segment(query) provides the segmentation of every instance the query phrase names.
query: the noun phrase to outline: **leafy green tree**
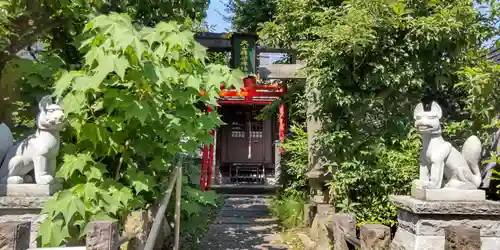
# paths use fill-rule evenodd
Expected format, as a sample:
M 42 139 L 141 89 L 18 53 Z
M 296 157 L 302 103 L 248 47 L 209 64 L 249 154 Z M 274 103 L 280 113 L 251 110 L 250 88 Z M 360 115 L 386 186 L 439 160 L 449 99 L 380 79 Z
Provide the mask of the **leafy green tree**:
M 318 108 L 315 115 L 325 124 L 316 143 L 328 158 L 333 179 L 329 184 L 334 203 L 340 211 L 355 211 L 360 221 L 379 221 L 391 225 L 395 223 L 395 210 L 388 200 L 388 194 L 404 194 L 408 192 L 411 180 L 416 177 L 419 141 L 412 130 L 413 122 L 412 114 L 414 106 L 422 100 L 437 100 L 445 110 L 445 133 L 457 146 L 462 144 L 464 136 L 479 128 L 467 120 L 471 116 L 467 111 L 466 91 L 454 86 L 460 80 L 458 72 L 466 66 L 480 64 L 484 53 L 481 46 L 496 33 L 498 3 L 489 0 L 490 12 L 478 12 L 472 0 L 442 0 L 424 1 L 402 0 L 360 0 L 338 1 L 300 0 L 278 0 L 274 21 L 267 23 L 261 33 L 262 40 L 275 47 L 291 47 L 294 41 L 300 52 L 299 57 L 307 62 L 308 86 L 322 94 L 307 93 L 308 97 Z
M 83 237 L 86 224 L 90 221 L 109 218 L 124 219 L 128 212 L 159 200 L 166 186 L 165 176 L 173 169 L 171 162 L 181 152 L 195 152 L 199 142 L 207 143 L 213 138 L 207 133 L 222 123 L 217 112 L 205 113 L 203 105 L 215 105 L 220 83 L 225 82 L 229 86 L 241 86 L 243 74 L 221 65 L 205 64 L 206 49 L 195 41 L 189 25 L 182 25 L 175 22 L 161 22 L 153 27 L 136 27 L 128 15 L 114 13 L 109 15 L 100 15 L 90 21 L 85 27 L 85 39 L 81 47 L 85 55 L 81 70 L 63 71 L 55 85 L 54 94 L 62 100 L 63 107 L 68 114 L 70 126 L 64 135 L 63 162 L 57 172 L 57 177 L 64 180 L 65 188 L 46 203 L 42 212 L 49 216 L 40 226 L 39 238 L 43 246 L 58 246 L 70 239 Z M 183 214 L 188 217 L 200 210 L 199 204 L 215 203 L 213 193 L 204 193 L 184 185 L 182 206 Z
M 226 6 L 228 11 L 231 15 L 224 18 L 232 24 L 233 30 L 240 32 L 256 33 L 259 28 L 259 24 L 269 21 L 271 21 L 273 17 L 276 10 L 276 0 L 230 0 Z
M 78 62 L 78 52 L 73 46 L 72 50 L 65 47 L 72 47 L 66 43 L 71 43 L 75 34 L 80 34 L 89 18 L 99 13 L 123 12 L 129 14 L 137 24 L 150 26 L 164 20 L 183 20 L 188 17 L 194 20 L 203 19 L 209 2 L 205 0 L 192 0 L 174 1 L 160 0 L 151 2 L 139 1 L 126 1 L 120 0 L 104 1 L 100 0 L 94 1 L 41 0 L 15 1 L 8 0 L 0 2 L 0 62 L 2 66 L 19 51 L 33 44 L 39 40 L 49 39 L 50 46 L 63 52 L 68 62 Z
M 38 75 L 32 70 L 29 62 L 20 62 L 16 55 L 23 49 L 30 50 L 30 46 L 37 43 L 42 44 L 46 53 L 38 57 L 40 65 L 54 63 L 57 64 L 45 66 L 57 70 L 61 66 L 71 69 L 80 67 L 82 55 L 76 46 L 81 40 L 80 36 L 86 23 L 92 18 L 101 13 L 122 12 L 127 13 L 131 16 L 134 23 L 138 25 L 153 25 L 160 21 L 169 20 L 184 21 L 186 17 L 195 20 L 201 20 L 205 15 L 209 0 L 190 0 L 174 1 L 166 0 L 144 1 L 113 0 L 109 1 L 99 0 L 70 1 L 66 0 L 6 0 L 0 2 L 0 86 L 2 93 L 0 100 L 0 121 L 13 125 L 17 125 L 17 121 L 12 121 L 11 114 L 19 111 L 14 102 L 23 101 L 28 103 L 37 102 L 19 92 L 21 87 L 26 89 L 26 86 L 20 86 L 19 79 L 30 86 L 34 84 L 43 89 L 38 83 L 40 79 L 44 79 L 46 88 L 54 82 L 48 77 L 46 72 L 39 72 Z M 37 80 L 36 84 L 25 80 L 25 76 L 17 72 L 30 72 L 30 80 Z M 54 61 L 53 57 L 59 57 L 63 63 Z M 11 98 L 16 96 L 23 96 L 17 99 Z M 35 66 L 40 69 L 43 66 Z M 46 60 L 47 56 L 51 58 Z

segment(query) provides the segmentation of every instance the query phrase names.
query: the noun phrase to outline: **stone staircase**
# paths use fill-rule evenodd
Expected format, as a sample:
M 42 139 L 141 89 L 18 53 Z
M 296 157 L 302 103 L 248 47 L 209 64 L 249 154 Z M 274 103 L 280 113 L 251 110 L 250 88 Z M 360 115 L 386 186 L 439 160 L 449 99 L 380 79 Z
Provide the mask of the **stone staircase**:
M 200 250 L 252 250 L 257 249 L 280 250 L 285 250 L 289 248 L 278 243 L 281 239 L 278 230 L 277 220 L 270 215 L 268 209 L 270 195 L 254 195 L 226 194 L 224 204 L 219 213 L 214 223 L 210 225 L 207 234 L 200 245 Z

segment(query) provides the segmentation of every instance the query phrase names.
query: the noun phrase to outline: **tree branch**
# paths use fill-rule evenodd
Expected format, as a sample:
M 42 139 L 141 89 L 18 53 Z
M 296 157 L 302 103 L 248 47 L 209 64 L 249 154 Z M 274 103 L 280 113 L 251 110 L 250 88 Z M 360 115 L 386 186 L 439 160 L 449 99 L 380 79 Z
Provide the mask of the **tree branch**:
M 4 52 L 0 52 L 0 62 L 6 62 L 16 55 L 20 50 L 24 49 L 33 44 L 51 29 L 61 24 L 59 20 L 51 18 L 54 13 L 51 9 L 42 5 L 39 0 L 30 0 L 32 1 L 27 1 L 26 10 L 23 14 L 12 20 L 9 28 L 10 30 L 10 34 L 7 38 L 10 42 L 10 44 Z

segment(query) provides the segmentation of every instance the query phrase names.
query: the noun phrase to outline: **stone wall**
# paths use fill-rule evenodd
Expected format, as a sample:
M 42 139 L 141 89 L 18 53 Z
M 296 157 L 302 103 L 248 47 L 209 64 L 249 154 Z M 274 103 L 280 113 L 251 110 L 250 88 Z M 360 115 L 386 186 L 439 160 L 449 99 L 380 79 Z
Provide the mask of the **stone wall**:
M 393 244 L 391 229 L 387 226 L 380 224 L 363 224 L 357 227 L 355 215 L 350 213 L 329 213 L 333 208 L 327 204 L 317 204 L 320 206 L 308 204 L 305 209 L 306 224 L 310 227 L 308 236 L 301 235 L 301 239 L 307 250 L 319 249 L 330 249 L 332 245 L 334 250 L 348 250 L 352 249 L 371 250 L 398 249 L 396 250 L 420 250 L 424 249 L 412 243 L 415 239 L 407 238 L 403 239 L 404 244 Z M 471 224 L 467 218 L 456 218 L 464 223 L 446 223 L 439 226 L 439 236 L 433 237 L 441 237 L 444 244 L 439 246 L 439 248 L 424 248 L 426 249 L 467 250 L 491 249 L 487 247 L 490 243 L 483 244 L 483 234 L 489 234 L 495 230 L 499 224 L 497 223 L 489 223 L 481 224 L 483 221 L 478 221 Z M 419 220 L 416 220 L 409 224 L 418 224 Z M 422 227 L 422 231 L 429 228 Z M 444 214 L 443 221 L 447 218 Z

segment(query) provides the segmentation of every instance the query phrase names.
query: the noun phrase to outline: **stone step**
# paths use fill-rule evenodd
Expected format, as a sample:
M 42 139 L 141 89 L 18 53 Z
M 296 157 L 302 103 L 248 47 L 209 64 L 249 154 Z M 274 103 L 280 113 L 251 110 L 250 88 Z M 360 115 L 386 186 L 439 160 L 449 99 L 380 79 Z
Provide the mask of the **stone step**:
M 221 211 L 231 210 L 244 211 L 268 211 L 268 205 L 262 204 L 226 204 L 225 206 L 221 207 Z
M 264 218 L 260 217 L 260 218 L 237 217 L 220 217 L 216 218 L 215 224 L 241 224 L 262 225 L 266 225 L 277 224 L 278 220 L 274 218 L 270 217 Z
M 251 210 L 237 209 L 224 209 L 220 211 L 218 216 L 221 217 L 237 217 L 254 218 L 265 217 L 269 217 L 269 213 L 268 209 Z
M 223 224 L 221 225 L 209 225 L 209 232 L 211 233 L 204 238 L 201 245 L 203 250 L 252 250 L 257 249 L 280 250 L 285 250 L 288 248 L 277 248 L 272 245 L 274 241 L 279 240 L 279 236 L 275 233 L 278 228 L 276 225 L 259 226 L 249 225 L 231 225 Z
M 259 194 L 266 194 L 271 195 L 276 193 L 279 188 L 279 186 L 266 185 L 214 185 L 213 184 L 212 189 L 217 191 L 217 193 L 224 194 L 235 194 L 239 195 L 244 194 L 252 195 Z
M 227 206 L 234 207 L 248 207 L 254 205 L 260 205 L 269 206 L 269 200 L 264 198 L 227 198 L 224 203 L 224 207 L 229 207 Z
M 259 249 L 278 250 L 285 250 L 288 248 L 279 246 L 276 241 L 281 239 L 278 231 L 279 229 L 278 220 L 269 215 L 269 201 L 272 196 L 266 195 L 256 195 L 234 194 L 232 195 L 224 195 L 225 201 L 214 223 L 209 226 L 208 232 L 203 239 L 200 246 L 200 250 L 255 250 Z

